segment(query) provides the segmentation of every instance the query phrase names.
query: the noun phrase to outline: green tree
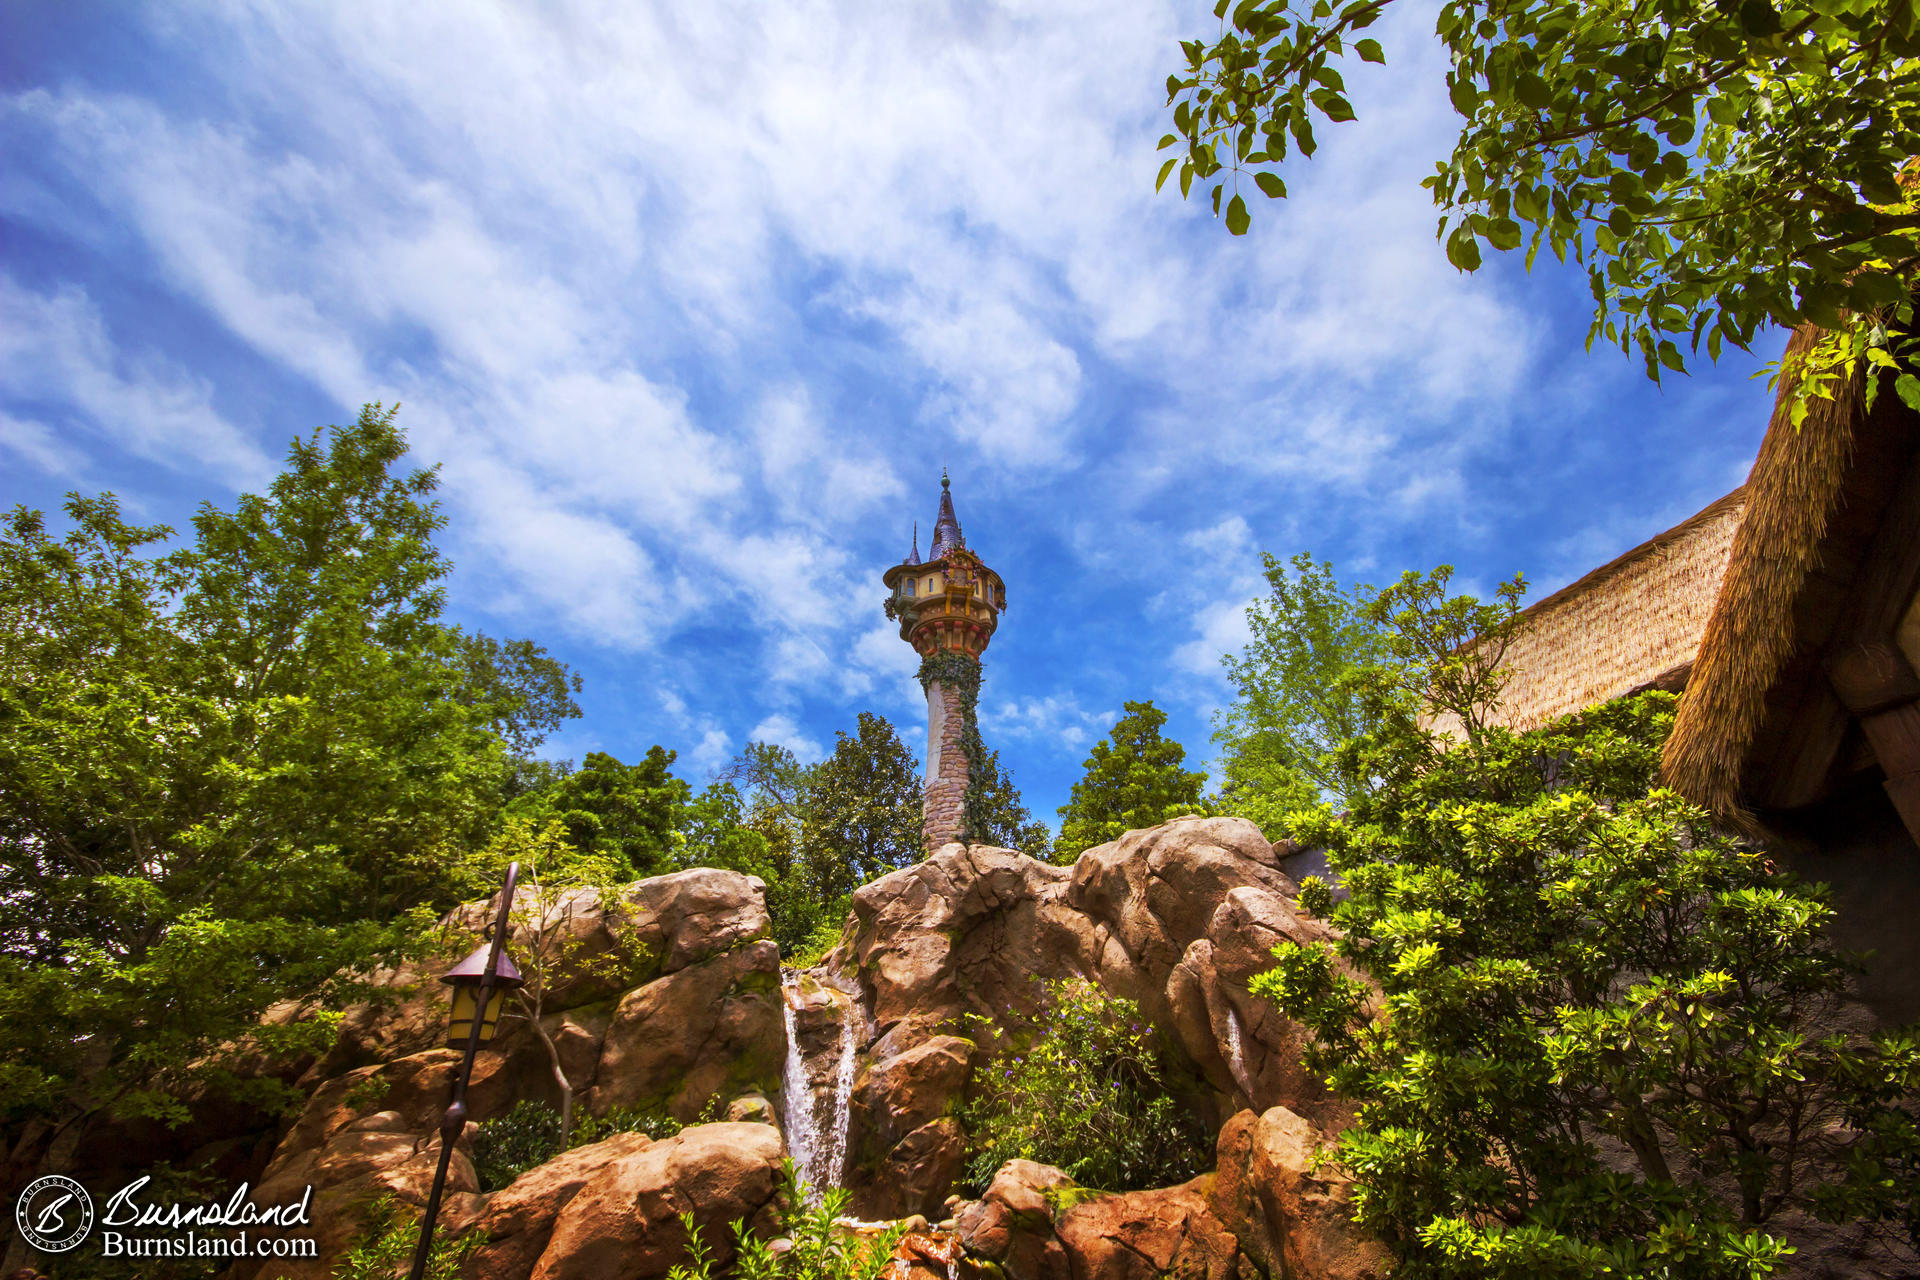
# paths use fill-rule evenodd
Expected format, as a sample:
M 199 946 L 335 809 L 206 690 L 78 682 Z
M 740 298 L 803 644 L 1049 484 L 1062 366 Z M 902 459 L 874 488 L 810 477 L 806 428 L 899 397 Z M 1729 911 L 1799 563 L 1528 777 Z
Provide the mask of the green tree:
M 1342 806 L 1351 803 L 1365 784 L 1338 757 L 1338 747 L 1358 736 L 1368 720 L 1356 674 L 1388 658 L 1385 640 L 1363 614 L 1373 592 L 1363 585 L 1348 591 L 1334 578 L 1330 565 L 1301 552 L 1286 563 L 1262 553 L 1269 594 L 1252 602 L 1246 612 L 1251 637 L 1245 649 L 1221 659 L 1236 693 L 1232 703 L 1215 715 L 1213 740 L 1222 748 L 1222 805 L 1266 828 L 1281 829 L 1285 813 L 1329 799 Z
M 313 1050 L 331 1038 L 330 1017 L 285 1027 L 259 1025 L 260 1010 L 284 998 L 344 999 L 348 973 L 415 932 L 422 910 L 451 905 L 439 869 L 488 837 L 510 769 L 509 738 L 525 744 L 570 707 L 565 669 L 526 647 L 512 670 L 475 671 L 473 641 L 439 621 L 445 560 L 431 545 L 442 520 L 432 501 L 433 472 L 393 473 L 406 448 L 390 414 L 370 406 L 355 424 L 294 441 L 286 469 L 263 495 L 243 495 L 232 512 L 202 507 L 193 545 L 156 555 L 171 531 L 127 525 L 111 496 L 68 500 L 69 534 L 53 537 L 38 512 L 15 510 L 0 537 L 0 1127 L 20 1171 L 68 1165 L 91 1119 L 105 1112 L 184 1120 L 178 1089 L 190 1081 L 227 1086 L 241 1097 L 277 1102 L 272 1080 L 236 1081 L 211 1049 L 225 1043 Z
M 801 849 L 809 882 L 826 899 L 837 899 L 884 872 L 911 864 L 922 859 L 922 787 L 916 760 L 888 720 L 871 712 L 860 712 L 854 735 L 837 730 L 834 751 L 810 770 L 800 801 Z
M 1086 849 L 1117 838 L 1128 830 L 1149 827 L 1181 814 L 1201 811 L 1205 773 L 1181 769 L 1186 753 L 1179 743 L 1160 735 L 1168 717 L 1150 701 L 1124 703 L 1125 713 L 1104 740 L 1093 745 L 1082 779 L 1074 784 L 1068 804 L 1058 809 L 1062 824 L 1054 849 L 1055 861 L 1069 861 Z
M 577 851 L 613 857 L 626 869 L 621 880 L 650 876 L 669 869 L 675 846 L 674 833 L 692 797 L 690 785 L 670 772 L 677 753 L 655 744 L 639 762 L 628 766 L 606 752 L 588 753 L 578 769 L 567 771 L 550 784 L 515 801 L 511 812 L 539 824 L 552 820 L 564 826 L 567 843 Z
M 1282 948 L 1278 967 L 1252 984 L 1313 1032 L 1308 1059 L 1359 1112 L 1337 1151 L 1358 1182 L 1360 1219 L 1398 1250 L 1410 1275 L 1440 1277 L 1765 1276 L 1786 1249 L 1762 1229 L 1785 1211 L 1803 1209 L 1846 1102 L 1847 1044 L 1819 1034 L 1848 973 L 1822 934 L 1832 915 L 1822 896 L 1715 829 L 1708 814 L 1654 785 L 1675 699 L 1662 693 L 1609 703 L 1530 733 L 1512 733 L 1486 719 L 1502 679 L 1495 645 L 1452 644 L 1462 628 L 1511 626 L 1518 582 L 1494 605 L 1445 594 L 1445 574 L 1408 576 L 1369 607 L 1394 658 L 1363 676 L 1374 722 L 1342 752 L 1371 779 L 1345 816 L 1325 808 L 1296 814 L 1298 837 L 1325 846 L 1351 897 L 1333 911 L 1338 951 Z M 1422 727 L 1419 707 L 1455 714 L 1459 738 Z
M 755 871 L 767 882 L 766 899 L 774 936 L 786 957 L 806 952 L 830 916 L 830 907 L 811 880 L 801 855 L 803 803 L 812 773 L 788 748 L 766 742 L 749 742 L 741 754 L 720 772 L 715 785 L 726 787 L 740 806 L 740 825 L 764 850 L 764 870 Z
M 983 842 L 1004 848 L 1016 849 L 1042 861 L 1049 856 L 1052 834 L 1044 823 L 1034 819 L 1022 801 L 1018 788 L 1000 759 L 998 750 L 988 752 L 984 764 L 983 809 L 987 828 L 979 837 Z
M 1650 376 L 1685 367 L 1679 343 L 1717 358 L 1725 341 L 1745 348 L 1764 325 L 1813 323 L 1838 331 L 1823 350 L 1828 364 L 1879 351 L 1878 364 L 1913 320 L 1907 289 L 1920 254 L 1920 208 L 1903 166 L 1920 152 L 1920 22 L 1912 0 L 1595 4 L 1574 0 L 1448 0 L 1436 25 L 1451 62 L 1446 85 L 1464 125 L 1451 155 L 1428 178 L 1449 260 L 1465 271 L 1479 267 L 1482 247 L 1575 256 L 1588 270 L 1596 309 L 1590 335 L 1641 352 Z M 1316 150 L 1315 123 L 1353 120 L 1341 67 L 1385 60 L 1380 43 L 1359 34 L 1379 19 L 1390 0 L 1301 4 L 1292 0 L 1218 0 L 1219 38 L 1184 41 L 1185 68 L 1167 80 L 1174 130 L 1160 144 L 1183 148 L 1161 168 L 1160 183 L 1177 167 L 1182 194 L 1211 179 L 1212 204 L 1235 235 L 1251 225 L 1241 174 L 1269 198 L 1287 194 L 1279 171 L 1293 148 L 1308 157 Z M 1920 407 L 1920 380 L 1907 373 L 1898 381 L 1902 398 Z

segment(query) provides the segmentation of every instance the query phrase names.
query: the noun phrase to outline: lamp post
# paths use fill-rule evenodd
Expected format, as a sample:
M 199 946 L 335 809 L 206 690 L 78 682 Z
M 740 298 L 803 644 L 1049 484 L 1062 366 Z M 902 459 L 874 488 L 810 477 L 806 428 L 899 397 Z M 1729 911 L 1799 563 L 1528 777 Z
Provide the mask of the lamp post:
M 440 1125 L 441 1150 L 408 1279 L 423 1280 L 430 1251 L 431 1239 L 454 1146 L 464 1130 L 467 1114 L 465 1095 L 475 1057 L 480 1045 L 492 1039 L 508 989 L 522 985 L 522 978 L 504 948 L 516 886 L 518 861 L 510 865 L 490 938 L 441 978 L 453 987 L 449 1046 L 464 1049 L 453 1083 L 451 1100 Z

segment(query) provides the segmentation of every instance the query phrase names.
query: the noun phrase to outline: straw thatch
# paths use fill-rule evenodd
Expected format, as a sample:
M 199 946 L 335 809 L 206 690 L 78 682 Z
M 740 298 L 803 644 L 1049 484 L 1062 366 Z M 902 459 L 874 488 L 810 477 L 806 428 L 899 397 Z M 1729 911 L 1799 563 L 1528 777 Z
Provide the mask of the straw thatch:
M 1534 728 L 1557 717 L 1649 687 L 1676 688 L 1684 683 L 1715 603 L 1747 501 L 1742 488 L 1728 494 L 1684 522 L 1643 543 L 1524 610 L 1529 624 L 1508 648 L 1504 662 L 1509 674 L 1496 717 L 1514 729 Z
M 1746 486 L 1746 513 L 1734 539 L 1722 589 L 1705 630 L 1675 726 L 1664 752 L 1663 773 L 1668 784 L 1728 820 L 1751 825 L 1741 800 L 1742 770 L 1767 712 L 1767 695 L 1796 648 L 1795 603 L 1820 558 L 1821 545 L 1842 494 L 1852 459 L 1861 398 L 1859 380 L 1850 381 L 1834 398 L 1816 400 L 1797 431 L 1787 417 L 1788 378 L 1784 378 L 1773 417 Z M 1816 339 L 1819 331 L 1805 327 L 1794 334 L 1787 347 L 1788 365 Z

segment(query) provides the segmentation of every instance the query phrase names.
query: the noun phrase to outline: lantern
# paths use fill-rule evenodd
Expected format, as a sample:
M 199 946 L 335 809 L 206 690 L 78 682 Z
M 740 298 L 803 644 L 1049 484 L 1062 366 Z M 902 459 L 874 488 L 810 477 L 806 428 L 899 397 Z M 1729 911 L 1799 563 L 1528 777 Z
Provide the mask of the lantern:
M 463 1049 L 467 1046 L 486 973 L 486 966 L 492 943 L 484 942 L 440 979 L 452 987 L 452 1012 L 447 1043 L 449 1047 Z M 499 952 L 478 1040 L 479 1044 L 487 1044 L 493 1037 L 509 990 L 524 985 L 522 976 L 502 946 Z

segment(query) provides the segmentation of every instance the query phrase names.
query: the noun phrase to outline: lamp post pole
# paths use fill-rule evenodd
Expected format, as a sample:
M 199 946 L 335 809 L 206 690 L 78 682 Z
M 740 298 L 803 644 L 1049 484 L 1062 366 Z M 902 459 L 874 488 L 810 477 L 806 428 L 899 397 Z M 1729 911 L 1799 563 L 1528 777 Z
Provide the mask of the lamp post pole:
M 409 1275 L 409 1280 L 424 1280 L 435 1223 L 454 1146 L 464 1130 L 467 1114 L 465 1095 L 496 980 L 496 971 L 508 929 L 516 886 L 518 866 L 517 860 L 509 867 L 470 1026 L 461 1061 L 454 1078 L 451 1100 L 440 1124 L 441 1149 Z

